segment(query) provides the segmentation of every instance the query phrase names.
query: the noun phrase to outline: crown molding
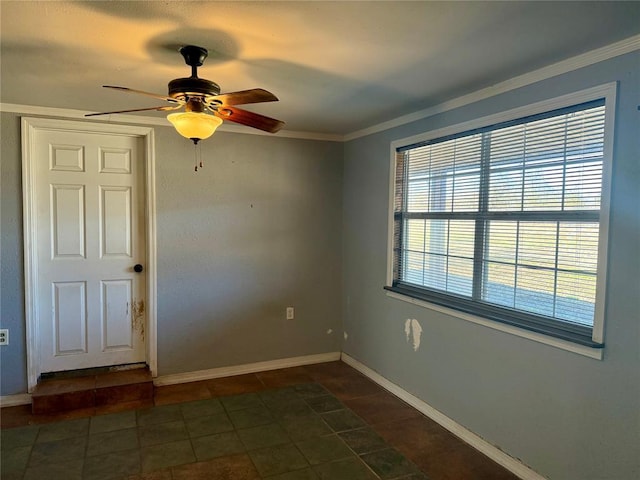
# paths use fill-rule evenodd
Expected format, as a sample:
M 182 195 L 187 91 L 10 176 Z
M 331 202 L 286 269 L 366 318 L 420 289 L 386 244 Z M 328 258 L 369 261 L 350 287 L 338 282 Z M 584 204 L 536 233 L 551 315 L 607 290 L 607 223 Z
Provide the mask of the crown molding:
M 619 42 L 555 63 L 468 94 L 416 112 L 398 117 L 388 121 L 344 135 L 344 141 L 348 141 L 393 128 L 461 107 L 504 93 L 594 64 L 635 51 L 640 49 L 640 35 L 635 35 Z
M 165 118 L 140 115 L 133 115 L 113 114 L 100 118 L 87 119 L 84 115 L 95 112 L 81 110 L 8 103 L 0 103 L 0 112 L 15 113 L 23 115 L 53 117 L 101 122 L 167 127 L 172 128 Z M 254 129 L 225 123 L 216 131 L 220 132 L 288 138 L 340 142 L 344 141 L 343 135 L 311 132 L 282 130 L 274 134 L 269 133 Z

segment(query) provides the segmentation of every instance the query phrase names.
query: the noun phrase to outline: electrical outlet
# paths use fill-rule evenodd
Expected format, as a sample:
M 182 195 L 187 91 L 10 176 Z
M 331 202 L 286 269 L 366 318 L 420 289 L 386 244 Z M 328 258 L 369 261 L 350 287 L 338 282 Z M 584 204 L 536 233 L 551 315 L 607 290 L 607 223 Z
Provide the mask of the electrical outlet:
M 293 320 L 294 318 L 294 307 L 287 307 L 286 310 L 286 319 L 289 320 Z
M 8 345 L 9 343 L 9 330 L 7 329 L 0 329 L 0 345 Z

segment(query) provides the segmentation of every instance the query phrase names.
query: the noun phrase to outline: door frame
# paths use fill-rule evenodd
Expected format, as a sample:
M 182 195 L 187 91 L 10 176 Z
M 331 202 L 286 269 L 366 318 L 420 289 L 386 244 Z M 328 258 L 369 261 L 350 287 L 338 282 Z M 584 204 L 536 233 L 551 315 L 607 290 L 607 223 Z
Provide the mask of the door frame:
M 153 128 L 137 126 L 33 117 L 21 117 L 22 152 L 23 225 L 25 309 L 27 373 L 28 391 L 32 392 L 42 371 L 41 359 L 39 353 L 40 338 L 39 325 L 39 309 L 37 302 L 38 266 L 35 187 L 36 163 L 34 158 L 36 131 L 41 130 L 99 134 L 116 134 L 142 138 L 145 144 L 143 181 L 145 190 L 144 195 L 146 251 L 145 328 L 146 336 L 145 341 L 146 361 L 153 377 L 157 377 L 157 262 L 156 217 L 155 160 L 155 141 Z

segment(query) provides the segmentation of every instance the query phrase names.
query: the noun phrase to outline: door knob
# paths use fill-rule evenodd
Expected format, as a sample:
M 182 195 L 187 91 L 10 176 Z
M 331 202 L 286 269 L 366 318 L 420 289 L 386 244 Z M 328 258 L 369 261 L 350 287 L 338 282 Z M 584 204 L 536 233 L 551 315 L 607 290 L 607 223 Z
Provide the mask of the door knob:
M 137 273 L 139 273 L 143 271 L 143 266 L 140 264 L 136 264 L 133 268 L 133 270 Z

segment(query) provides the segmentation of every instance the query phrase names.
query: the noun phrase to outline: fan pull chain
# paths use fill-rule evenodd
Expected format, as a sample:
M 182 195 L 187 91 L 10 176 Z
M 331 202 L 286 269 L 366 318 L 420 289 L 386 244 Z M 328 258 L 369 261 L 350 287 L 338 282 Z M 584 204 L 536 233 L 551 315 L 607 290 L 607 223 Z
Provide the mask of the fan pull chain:
M 195 166 L 194 168 L 195 172 L 198 172 L 198 166 L 202 167 L 203 165 L 201 157 L 201 148 L 199 143 L 194 143 L 194 160 Z

